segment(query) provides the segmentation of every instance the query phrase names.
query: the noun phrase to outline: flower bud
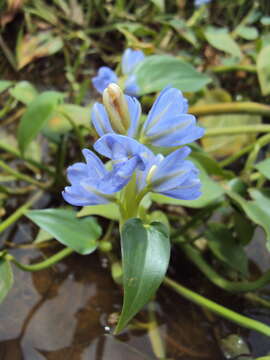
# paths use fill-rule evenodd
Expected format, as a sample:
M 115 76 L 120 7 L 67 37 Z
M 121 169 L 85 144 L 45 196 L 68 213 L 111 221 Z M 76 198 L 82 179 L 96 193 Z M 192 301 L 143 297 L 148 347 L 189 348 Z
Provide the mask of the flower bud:
M 129 128 L 130 124 L 130 119 L 128 105 L 123 92 L 117 84 L 112 83 L 103 91 L 103 103 L 109 116 L 112 127 L 115 132 L 122 134 L 126 134 Z

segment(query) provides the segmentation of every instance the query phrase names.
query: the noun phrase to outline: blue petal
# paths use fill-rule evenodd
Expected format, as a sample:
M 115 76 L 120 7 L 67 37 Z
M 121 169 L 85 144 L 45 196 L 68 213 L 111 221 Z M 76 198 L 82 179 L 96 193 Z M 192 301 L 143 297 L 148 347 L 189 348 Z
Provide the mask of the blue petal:
M 129 48 L 125 50 L 125 51 L 122 58 L 122 70 L 123 74 L 128 75 L 132 73 L 135 69 L 138 64 L 144 60 L 145 56 L 143 52 L 139 50 L 133 50 Z
M 126 95 L 125 98 L 128 104 L 128 108 L 130 117 L 130 126 L 128 130 L 128 134 L 126 134 L 130 137 L 136 137 L 138 130 L 141 113 L 141 106 L 139 102 L 136 98 L 132 97 Z
M 147 141 L 156 146 L 178 146 L 186 144 L 194 141 L 202 137 L 204 133 L 204 129 L 196 126 L 196 119 L 193 115 L 189 114 L 182 114 L 163 122 L 158 123 L 149 129 L 144 136 L 149 140 Z
M 182 200 L 194 200 L 201 196 L 201 184 L 200 179 L 196 178 L 192 180 L 188 179 L 185 183 L 183 183 L 179 186 L 167 191 L 161 192 L 160 193 L 166 196 Z
M 150 158 L 154 156 L 152 152 L 145 146 L 141 144 L 137 141 L 133 139 L 126 136 L 115 134 L 107 134 L 98 140 L 94 145 L 94 149 L 101 154 L 106 157 L 115 161 L 121 161 L 119 162 L 125 161 L 129 159 L 134 156 L 138 156 L 140 160 L 138 164 L 139 169 L 143 170 L 148 163 Z
M 91 151 L 87 149 L 83 149 L 82 152 L 85 158 L 87 164 L 88 172 L 88 176 L 89 178 L 93 178 L 96 182 L 99 179 L 103 178 L 108 172 L 105 167 L 101 160 Z
M 116 83 L 118 82 L 118 78 L 115 72 L 108 67 L 104 66 L 99 69 L 96 77 L 93 77 L 92 81 L 93 85 L 98 92 L 102 94 L 105 89 L 107 88 L 110 83 Z
M 137 79 L 135 74 L 131 74 L 127 79 L 125 83 L 125 93 L 131 96 L 138 96 L 140 91 L 139 87 L 137 83 Z
M 114 133 L 114 130 L 113 130 L 107 113 L 105 107 L 101 104 L 96 102 L 93 106 L 91 115 L 92 123 L 100 137 L 108 133 Z
M 139 157 L 135 156 L 130 159 L 116 166 L 114 166 L 113 170 L 107 174 L 107 176 L 102 179 L 99 183 L 98 186 L 98 190 L 102 192 L 107 194 L 111 194 L 120 191 L 130 180 L 140 161 Z
M 187 106 L 187 100 L 183 96 L 180 90 L 173 88 L 167 87 L 162 91 L 157 99 L 154 103 L 145 122 L 143 127 L 143 131 L 146 132 L 150 130 L 154 126 L 161 123 L 169 123 L 170 119 L 175 117 L 181 114 L 185 113 Z
M 101 204 L 105 204 L 109 202 L 110 202 L 110 200 L 104 197 L 98 195 L 91 191 L 87 191 L 87 190 L 80 186 L 67 186 L 69 187 L 65 187 L 64 192 L 63 190 L 62 195 L 65 201 L 72 205 L 77 206 L 85 206 Z

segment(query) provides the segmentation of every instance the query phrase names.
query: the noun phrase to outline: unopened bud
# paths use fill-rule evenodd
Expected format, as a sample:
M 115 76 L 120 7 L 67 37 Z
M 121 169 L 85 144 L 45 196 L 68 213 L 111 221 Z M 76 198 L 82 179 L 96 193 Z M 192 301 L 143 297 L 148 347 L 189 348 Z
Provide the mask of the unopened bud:
M 123 92 L 117 84 L 112 83 L 103 91 L 103 103 L 109 116 L 112 127 L 115 132 L 122 134 L 126 134 L 129 128 L 130 124 L 130 118 L 129 114 L 128 105 Z

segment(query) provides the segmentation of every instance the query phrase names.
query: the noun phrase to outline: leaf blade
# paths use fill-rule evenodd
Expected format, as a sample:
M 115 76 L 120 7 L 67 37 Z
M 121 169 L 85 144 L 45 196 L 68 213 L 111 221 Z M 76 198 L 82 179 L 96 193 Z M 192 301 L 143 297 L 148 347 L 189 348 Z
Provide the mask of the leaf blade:
M 90 217 L 79 219 L 76 216 L 76 212 L 72 210 L 62 209 L 45 209 L 43 210 L 31 210 L 26 213 L 26 216 L 41 228 L 46 231 L 54 237 L 61 243 L 71 248 L 82 255 L 87 255 L 95 251 L 97 244 L 97 240 L 101 234 L 101 229 L 94 218 Z
M 169 261 L 170 253 L 170 244 L 168 234 L 165 226 L 160 223 L 155 222 L 150 225 L 144 225 L 140 219 L 130 219 L 124 225 L 121 234 L 121 240 L 123 267 L 124 295 L 124 302 L 122 311 L 115 333 L 119 333 L 135 315 L 150 299 L 154 294 L 160 285 L 166 273 Z

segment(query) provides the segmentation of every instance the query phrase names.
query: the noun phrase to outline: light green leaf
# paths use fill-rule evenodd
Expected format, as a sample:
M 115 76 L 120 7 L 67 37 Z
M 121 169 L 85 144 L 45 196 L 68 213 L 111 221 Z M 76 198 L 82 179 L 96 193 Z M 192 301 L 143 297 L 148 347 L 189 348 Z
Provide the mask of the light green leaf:
M 46 231 L 54 237 L 61 243 L 73 249 L 83 255 L 91 254 L 97 247 L 97 240 L 101 234 L 101 229 L 94 218 L 90 217 L 79 219 L 76 216 L 76 212 L 72 210 L 62 209 L 46 209 L 42 210 L 31 210 L 25 215 L 41 228 Z
M 215 48 L 230 54 L 235 57 L 241 58 L 242 54 L 241 50 L 238 45 L 234 40 L 229 33 L 227 29 L 223 28 L 218 28 L 209 26 L 205 32 L 205 36 L 208 42 Z
M 198 42 L 193 30 L 189 27 L 183 19 L 173 19 L 171 20 L 164 23 L 166 23 L 172 27 L 181 37 L 190 43 L 195 47 L 197 47 L 199 46 L 199 42 Z
M 233 237 L 231 231 L 227 229 L 226 225 L 215 223 L 217 224 L 211 223 L 213 224 L 209 224 L 208 229 L 205 233 L 205 237 L 208 239 L 208 243 L 209 247 L 213 253 L 218 259 L 222 261 L 228 266 L 246 275 L 248 271 L 248 260 L 242 245 Z
M 241 26 L 237 28 L 235 32 L 236 34 L 246 40 L 254 40 L 258 38 L 259 34 L 259 33 L 256 27 L 252 26 Z
M 119 220 L 120 217 L 119 210 L 118 206 L 114 203 L 110 203 L 106 204 L 96 205 L 90 206 L 86 206 L 81 209 L 77 214 L 77 217 L 83 217 L 91 215 L 94 215 L 101 216 L 108 219 L 113 220 Z
M 144 225 L 140 219 L 130 219 L 124 225 L 121 234 L 121 242 L 123 270 L 124 298 L 124 302 L 122 311 L 115 333 L 121 332 L 128 323 L 136 314 L 154 295 L 163 280 L 168 266 L 170 254 L 170 241 L 165 226 L 160 223 L 155 222 L 150 225 Z
M 256 164 L 254 167 L 268 179 L 270 179 L 270 158 L 268 158 Z
M 53 115 L 55 109 L 59 102 L 63 100 L 63 94 L 58 92 L 52 91 L 47 91 L 37 96 L 31 103 L 24 114 L 20 122 L 18 130 L 18 139 L 19 145 L 21 152 L 25 151 L 29 144 L 37 135 L 44 125 Z
M 138 65 L 135 72 L 140 90 L 140 95 L 160 91 L 169 84 L 183 91 L 193 92 L 201 89 L 212 80 L 209 77 L 199 72 L 191 65 L 177 58 L 167 55 L 155 55 L 146 57 L 144 61 Z
M 0 303 L 2 302 L 8 293 L 12 286 L 14 281 L 11 266 L 9 262 L 5 260 L 0 258 Z
M 199 177 L 200 177 L 202 184 L 202 191 L 201 189 L 202 195 L 196 200 L 179 200 L 162 195 L 153 193 L 152 196 L 152 200 L 162 204 L 166 204 L 179 205 L 187 207 L 196 208 L 200 208 L 204 207 L 208 205 L 212 202 L 220 198 L 224 193 L 224 189 L 216 182 L 211 179 L 206 172 L 202 166 L 196 161 L 193 158 L 192 160 L 199 169 L 200 173 Z
M 263 95 L 267 95 L 270 94 L 270 45 L 263 47 L 261 51 L 259 53 L 257 59 L 257 67 L 258 77 L 261 89 Z
M 255 223 L 261 226 L 266 231 L 267 244 L 266 244 L 269 251 L 270 251 L 270 189 L 263 190 L 265 191 L 260 191 L 256 189 L 250 189 L 249 192 L 253 200 L 254 201 L 250 201 L 246 200 L 241 196 L 231 191 L 228 192 L 228 194 L 235 202 L 239 204 L 248 217 Z
M 9 90 L 10 94 L 17 100 L 27 105 L 31 103 L 35 98 L 38 94 L 37 90 L 35 88 L 30 82 L 26 81 L 22 81 L 18 83 L 14 87 Z
M 3 92 L 10 87 L 13 83 L 12 81 L 2 80 L 0 80 L 0 93 Z

